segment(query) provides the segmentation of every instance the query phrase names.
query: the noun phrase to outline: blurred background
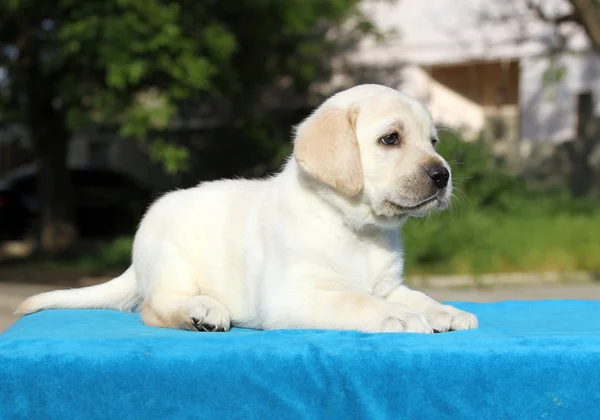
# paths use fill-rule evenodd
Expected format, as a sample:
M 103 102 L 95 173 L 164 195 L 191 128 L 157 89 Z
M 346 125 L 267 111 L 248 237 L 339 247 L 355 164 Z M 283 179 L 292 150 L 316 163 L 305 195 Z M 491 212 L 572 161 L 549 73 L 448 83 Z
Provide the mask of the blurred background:
M 223 177 L 259 177 L 276 171 L 290 151 L 290 130 L 329 94 L 360 83 L 380 83 L 412 94 L 429 106 L 441 134 L 440 152 L 452 165 L 457 195 L 450 210 L 424 220 L 412 220 L 403 228 L 406 253 L 406 281 L 444 300 L 487 300 L 535 298 L 599 298 L 600 238 L 600 0 L 102 0 L 3 0 L 0 4 L 0 313 L 0 329 L 15 319 L 7 317 L 25 295 L 52 288 L 81 286 L 104 281 L 128 266 L 133 235 L 146 206 L 164 192 Z

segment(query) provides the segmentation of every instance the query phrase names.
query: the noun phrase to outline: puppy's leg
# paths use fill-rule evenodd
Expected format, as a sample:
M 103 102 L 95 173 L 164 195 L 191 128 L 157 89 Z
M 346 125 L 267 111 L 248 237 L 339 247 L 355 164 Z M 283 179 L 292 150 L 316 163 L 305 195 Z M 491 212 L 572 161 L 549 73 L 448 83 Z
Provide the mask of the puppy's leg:
M 425 317 L 408 307 L 391 303 L 369 295 L 357 292 L 317 290 L 301 296 L 295 295 L 293 301 L 280 298 L 277 304 L 271 306 L 267 319 L 263 324 L 263 329 L 277 329 L 281 328 L 355 330 L 367 332 L 405 332 L 432 333 L 433 329 Z
M 224 332 L 230 329 L 230 318 L 228 312 L 224 306 L 213 298 L 206 296 L 194 296 L 175 294 L 159 294 L 153 296 L 144 302 L 142 312 L 142 320 L 146 325 L 166 328 L 185 329 L 195 331 Z
M 143 321 L 146 325 L 166 328 L 183 329 L 195 331 L 227 331 L 230 327 L 230 317 L 225 307 L 215 299 L 201 294 L 201 283 L 195 280 L 197 274 L 190 272 L 189 262 L 180 254 L 179 249 L 165 242 L 157 246 L 147 248 L 144 253 L 134 250 L 134 265 L 137 261 L 136 272 L 142 285 L 142 294 L 144 298 L 141 312 Z
M 411 308 L 416 311 L 423 313 L 427 318 L 429 322 L 435 330 L 441 332 L 453 330 L 461 330 L 478 328 L 478 320 L 475 315 L 458 309 L 449 305 L 444 305 L 427 296 L 423 293 L 409 289 L 408 287 L 400 285 L 385 298 L 389 301 Z

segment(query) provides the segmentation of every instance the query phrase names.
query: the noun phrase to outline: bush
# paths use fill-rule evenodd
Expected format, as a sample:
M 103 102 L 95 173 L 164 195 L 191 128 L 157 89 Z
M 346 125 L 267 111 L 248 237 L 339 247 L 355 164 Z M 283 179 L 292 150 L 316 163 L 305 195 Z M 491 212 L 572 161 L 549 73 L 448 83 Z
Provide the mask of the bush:
M 494 164 L 492 156 L 487 151 L 482 141 L 468 143 L 447 135 L 442 140 L 439 151 L 451 163 L 456 193 L 450 209 L 437 216 L 431 216 L 425 220 L 411 219 L 403 228 L 407 273 L 480 273 L 487 272 L 600 270 L 600 210 L 599 201 L 593 198 L 575 199 L 566 191 L 558 189 L 542 190 L 530 188 L 524 180 L 506 173 Z
M 93 251 L 84 253 L 79 256 L 75 265 L 88 271 L 101 273 L 107 270 L 120 269 L 127 268 L 131 263 L 131 256 L 133 245 L 133 237 L 127 236 L 123 236 L 115 239 L 107 243 L 98 246 Z

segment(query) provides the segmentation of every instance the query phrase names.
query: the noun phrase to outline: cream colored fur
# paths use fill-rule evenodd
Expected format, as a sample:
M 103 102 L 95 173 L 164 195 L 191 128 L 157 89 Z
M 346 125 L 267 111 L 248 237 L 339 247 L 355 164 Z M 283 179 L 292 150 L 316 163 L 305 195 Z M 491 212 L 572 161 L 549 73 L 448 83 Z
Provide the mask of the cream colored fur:
M 392 89 L 377 85 L 361 85 L 334 95 L 298 126 L 293 156 L 278 175 L 264 180 L 226 180 L 202 183 L 198 187 L 168 193 L 150 207 L 135 236 L 132 265 L 123 275 L 105 284 L 88 288 L 44 293 L 27 299 L 17 311 L 24 314 L 50 308 L 110 308 L 120 310 L 140 310 L 145 323 L 153 326 L 197 330 L 227 330 L 232 326 L 260 329 L 297 328 L 354 329 L 369 332 L 424 332 L 477 328 L 477 317 L 436 301 L 402 285 L 403 259 L 399 228 L 410 215 L 419 217 L 448 205 L 452 185 L 436 190 L 426 171 L 427 164 L 447 164 L 435 151 L 431 139 L 437 135 L 428 112 L 420 103 Z M 399 132 L 400 144 L 386 147 L 378 140 L 391 132 Z

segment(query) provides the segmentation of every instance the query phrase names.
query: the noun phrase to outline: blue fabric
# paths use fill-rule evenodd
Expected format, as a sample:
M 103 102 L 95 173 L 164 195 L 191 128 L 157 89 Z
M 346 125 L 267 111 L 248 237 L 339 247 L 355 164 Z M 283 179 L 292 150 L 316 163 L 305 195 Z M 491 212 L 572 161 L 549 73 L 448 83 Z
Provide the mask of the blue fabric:
M 456 303 L 457 307 L 478 314 L 481 329 L 432 335 L 400 334 L 370 334 L 348 331 L 256 331 L 235 329 L 228 333 L 202 333 L 153 328 L 142 325 L 138 315 L 99 310 L 53 310 L 26 316 L 0 336 L 0 419 L 272 419 L 600 419 L 600 301 L 554 301 L 508 302 L 486 304 Z

